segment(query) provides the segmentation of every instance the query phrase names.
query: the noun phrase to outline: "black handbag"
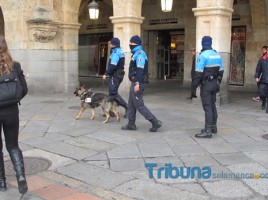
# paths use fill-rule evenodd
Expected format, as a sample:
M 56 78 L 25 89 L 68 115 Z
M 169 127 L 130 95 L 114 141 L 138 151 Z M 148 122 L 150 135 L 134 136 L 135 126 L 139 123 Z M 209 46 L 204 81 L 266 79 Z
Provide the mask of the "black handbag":
M 14 68 L 12 68 L 9 74 L 4 74 L 0 76 L 0 107 L 6 106 L 9 105 L 16 103 L 19 103 L 22 98 L 23 90 L 23 88 L 19 78 Z

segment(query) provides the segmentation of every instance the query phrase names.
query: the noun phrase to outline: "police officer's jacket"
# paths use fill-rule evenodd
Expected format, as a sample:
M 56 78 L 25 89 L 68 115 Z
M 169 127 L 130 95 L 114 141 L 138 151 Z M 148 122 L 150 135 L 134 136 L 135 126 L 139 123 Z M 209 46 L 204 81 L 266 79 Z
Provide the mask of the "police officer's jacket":
M 143 50 L 141 45 L 139 45 L 134 48 L 133 48 L 131 52 L 133 53 L 130 64 L 129 69 L 129 77 L 130 81 L 137 83 L 143 83 L 144 81 L 144 76 L 148 75 L 148 59 L 146 54 Z
M 202 81 L 205 81 L 215 79 L 219 80 L 219 82 L 221 82 L 223 75 L 224 69 L 223 71 L 222 59 L 220 55 L 214 50 L 211 48 L 207 49 L 203 49 L 197 58 L 196 63 L 195 73 L 193 83 L 196 88 Z
M 254 77 L 256 78 L 260 78 L 260 82 L 263 83 L 268 83 L 268 57 L 267 59 L 268 55 L 267 53 L 265 54 L 260 58 L 258 63 L 256 69 Z
M 120 47 L 113 47 L 115 48 L 111 48 L 111 54 L 109 60 L 108 68 L 106 70 L 105 75 L 109 75 L 110 77 L 116 75 L 116 72 L 119 70 L 124 70 L 125 61 L 125 57 L 124 53 Z

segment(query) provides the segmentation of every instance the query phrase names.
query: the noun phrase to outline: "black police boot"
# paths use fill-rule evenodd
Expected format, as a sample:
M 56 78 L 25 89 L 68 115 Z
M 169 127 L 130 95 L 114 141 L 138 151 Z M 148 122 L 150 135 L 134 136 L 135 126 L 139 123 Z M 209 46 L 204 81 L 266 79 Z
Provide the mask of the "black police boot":
M 212 126 L 211 124 L 211 131 L 213 134 L 217 134 L 217 125 L 213 124 Z M 205 129 L 202 129 L 201 131 L 202 133 L 205 132 Z
M 5 191 L 6 189 L 6 180 L 5 173 L 4 162 L 3 155 L 4 154 L 0 153 L 0 191 Z
M 21 194 L 25 194 L 28 190 L 28 188 L 25 175 L 25 171 L 24 167 L 23 156 L 21 150 L 17 148 L 14 148 L 9 151 L 10 156 L 14 169 L 16 173 L 16 176 L 18 185 L 18 189 Z
M 262 99 L 262 110 L 265 110 L 266 104 L 266 98 L 262 98 L 261 101 Z
M 123 130 L 137 130 L 135 123 L 135 121 L 129 120 L 127 125 L 126 125 L 120 128 Z
M 214 121 L 211 127 L 211 130 L 213 134 L 217 134 L 217 122 Z
M 126 104 L 125 106 L 121 106 L 124 107 L 125 111 L 124 118 L 128 118 L 128 106 Z
M 149 120 L 152 124 L 152 128 L 149 129 L 150 132 L 156 132 L 158 128 L 160 128 L 162 126 L 162 122 L 155 117 L 153 119 Z
M 202 129 L 200 133 L 195 135 L 196 138 L 212 138 L 212 125 L 205 125 L 205 128 L 203 132 Z

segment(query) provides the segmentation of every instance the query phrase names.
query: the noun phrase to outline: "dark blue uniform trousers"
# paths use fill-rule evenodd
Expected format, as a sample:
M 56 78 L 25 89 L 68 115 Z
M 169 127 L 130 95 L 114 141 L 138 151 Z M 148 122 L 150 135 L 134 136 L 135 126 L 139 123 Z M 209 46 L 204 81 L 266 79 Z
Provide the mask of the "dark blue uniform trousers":
M 216 94 L 217 80 L 215 79 L 210 81 L 206 81 L 206 82 L 201 84 L 201 97 L 203 108 L 203 109 L 205 112 L 205 124 L 207 125 L 211 125 L 216 124 L 218 116 L 215 102 L 216 104 Z
M 114 76 L 110 78 L 109 83 L 109 95 L 111 99 L 111 100 L 115 100 L 116 99 L 121 106 L 126 107 L 127 107 L 127 104 L 125 100 L 118 94 L 118 90 L 120 85 L 122 81 L 122 78 L 116 77 L 115 78 Z
M 259 95 L 262 101 L 265 101 L 266 97 L 267 99 L 268 84 L 268 83 L 260 83 L 259 86 Z
M 134 87 L 135 83 L 131 83 L 129 96 L 128 103 L 128 117 L 129 121 L 135 121 L 136 119 L 136 113 L 137 109 L 138 111 L 144 118 L 148 120 L 152 120 L 154 117 L 153 115 L 148 108 L 144 105 L 143 94 L 145 88 L 145 84 L 141 83 L 140 82 L 139 88 L 140 86 L 140 91 L 136 93 L 134 90 Z

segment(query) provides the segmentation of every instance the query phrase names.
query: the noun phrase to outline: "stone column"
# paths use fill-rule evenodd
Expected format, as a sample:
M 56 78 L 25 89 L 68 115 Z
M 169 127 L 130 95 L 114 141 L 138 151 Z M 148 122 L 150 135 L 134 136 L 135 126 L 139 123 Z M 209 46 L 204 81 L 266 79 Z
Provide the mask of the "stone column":
M 145 18 L 141 16 L 141 12 L 142 0 L 130 0 L 126 1 L 118 0 L 113 0 L 113 10 L 114 16 L 110 17 L 111 20 L 114 26 L 114 37 L 118 37 L 120 39 L 121 43 L 121 47 L 125 54 L 125 70 L 126 74 L 120 88 L 121 91 L 128 91 L 129 89 L 130 83 L 128 79 L 128 69 L 131 57 L 132 54 L 131 54 L 129 46 L 129 42 L 130 38 L 134 35 L 140 35 L 141 31 L 141 25 L 144 19 Z
M 197 8 L 192 9 L 196 18 L 196 42 L 197 40 L 196 48 L 198 53 L 202 50 L 201 41 L 203 36 L 208 35 L 213 38 L 212 43 L 212 47 L 221 54 L 223 61 L 224 71 L 224 75 L 223 80 L 221 86 L 221 90 L 218 96 L 217 102 L 221 105 L 222 104 L 228 103 L 229 93 L 229 86 L 228 82 L 229 78 L 230 58 L 231 33 L 231 25 L 232 21 L 231 20 L 233 9 L 232 10 L 233 0 L 216 1 L 212 0 L 206 0 L 208 1 L 201 0 L 197 0 Z
M 71 92 L 77 87 L 78 83 L 78 33 L 80 26 L 80 24 L 76 23 L 66 23 L 66 22 L 60 26 L 62 35 L 62 48 L 63 66 L 62 70 L 63 76 L 63 92 Z

